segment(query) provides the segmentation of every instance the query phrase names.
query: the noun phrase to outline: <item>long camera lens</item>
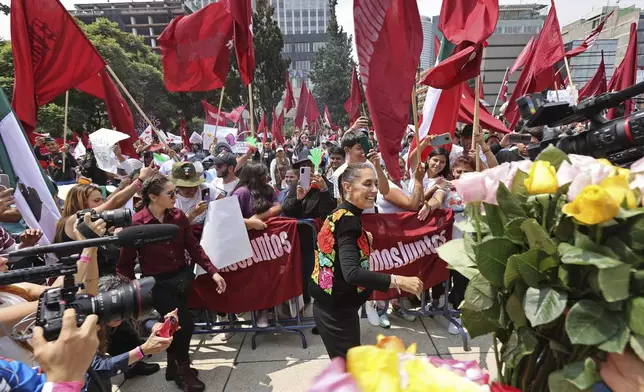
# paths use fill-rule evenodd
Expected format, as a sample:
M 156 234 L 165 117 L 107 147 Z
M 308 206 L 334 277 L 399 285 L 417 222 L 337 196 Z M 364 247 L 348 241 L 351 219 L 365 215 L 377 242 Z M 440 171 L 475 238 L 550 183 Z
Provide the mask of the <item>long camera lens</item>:
M 105 211 L 101 214 L 101 218 L 105 221 L 106 225 L 110 227 L 126 227 L 132 225 L 132 211 L 126 207 L 122 209 Z
M 98 294 L 92 300 L 94 308 L 94 313 L 98 315 L 100 320 L 103 322 L 117 321 L 127 319 L 138 319 L 151 311 L 153 307 L 151 291 L 155 284 L 155 279 L 151 277 L 148 277 L 132 281 L 129 285 L 113 290 Z

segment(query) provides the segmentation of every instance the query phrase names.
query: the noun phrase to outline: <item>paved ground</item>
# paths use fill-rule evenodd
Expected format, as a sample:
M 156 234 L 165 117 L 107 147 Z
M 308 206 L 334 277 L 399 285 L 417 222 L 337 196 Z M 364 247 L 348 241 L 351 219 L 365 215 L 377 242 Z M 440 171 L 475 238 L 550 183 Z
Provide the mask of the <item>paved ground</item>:
M 195 335 L 192 344 L 193 367 L 199 369 L 201 380 L 205 382 L 209 391 L 241 392 L 245 391 L 262 392 L 266 391 L 285 392 L 306 391 L 312 379 L 330 362 L 319 336 L 312 335 L 309 329 L 305 333 L 308 343 L 308 349 L 302 349 L 300 337 L 294 334 L 274 335 L 260 335 L 257 339 L 257 350 L 251 350 L 251 334 L 237 334 L 227 342 L 223 342 L 219 335 Z M 491 336 L 478 338 L 471 342 L 471 352 L 465 352 L 462 347 L 461 337 L 447 334 L 447 321 L 442 318 L 423 318 L 411 323 L 390 315 L 392 327 L 388 330 L 371 326 L 366 319 L 361 320 L 362 344 L 374 344 L 379 333 L 398 336 L 407 344 L 417 342 L 419 354 L 424 354 L 462 360 L 476 360 L 494 376 L 496 372 Z M 176 392 L 180 389 L 172 382 L 166 382 L 164 376 L 165 356 L 158 356 L 152 360 L 161 364 L 161 371 L 152 376 L 124 381 L 122 375 L 113 380 L 113 391 L 130 392 L 150 391 L 159 392 Z

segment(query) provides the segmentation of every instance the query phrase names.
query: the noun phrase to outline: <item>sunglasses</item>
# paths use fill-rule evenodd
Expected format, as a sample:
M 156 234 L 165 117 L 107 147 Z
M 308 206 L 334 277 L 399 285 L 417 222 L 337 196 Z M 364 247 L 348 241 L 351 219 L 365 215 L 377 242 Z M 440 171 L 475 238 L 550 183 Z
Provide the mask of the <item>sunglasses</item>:
M 175 198 L 177 194 L 177 190 L 176 189 L 171 191 L 170 191 L 165 194 L 171 198 Z

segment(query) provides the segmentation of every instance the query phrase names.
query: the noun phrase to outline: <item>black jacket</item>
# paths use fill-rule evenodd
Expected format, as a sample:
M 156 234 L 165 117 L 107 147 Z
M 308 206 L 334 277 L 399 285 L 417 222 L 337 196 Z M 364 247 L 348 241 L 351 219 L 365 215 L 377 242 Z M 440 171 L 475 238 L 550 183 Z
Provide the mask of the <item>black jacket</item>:
M 316 188 L 312 188 L 302 200 L 298 200 L 296 194 L 296 186 L 291 187 L 287 197 L 282 206 L 283 214 L 288 217 L 300 219 L 307 218 L 320 218 L 324 219 L 333 212 L 333 210 L 337 207 L 337 203 L 333 196 L 334 194 L 333 184 L 325 179 L 327 186 L 327 191 L 323 192 Z

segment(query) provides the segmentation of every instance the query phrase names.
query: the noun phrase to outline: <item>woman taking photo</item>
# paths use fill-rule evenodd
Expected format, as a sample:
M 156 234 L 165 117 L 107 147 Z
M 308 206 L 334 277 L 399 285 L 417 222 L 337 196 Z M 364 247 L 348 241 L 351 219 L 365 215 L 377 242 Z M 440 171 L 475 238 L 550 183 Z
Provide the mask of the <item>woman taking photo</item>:
M 134 267 L 137 257 L 142 271 L 142 276 L 152 276 L 157 281 L 152 291 L 154 308 L 161 314 L 166 314 L 178 308 L 180 329 L 175 334 L 172 343 L 168 349 L 166 375 L 166 380 L 174 380 L 178 386 L 189 392 L 202 392 L 206 385 L 198 379 L 196 370 L 190 368 L 189 346 L 194 327 L 192 315 L 187 305 L 191 284 L 195 276 L 185 256 L 186 250 L 192 260 L 201 266 L 211 276 L 217 286 L 217 293 L 221 294 L 226 290 L 226 284 L 212 263 L 204 257 L 202 249 L 192 232 L 188 219 L 181 210 L 174 208 L 176 196 L 175 185 L 165 177 L 158 175 L 149 179 L 143 184 L 142 193 L 144 208 L 133 216 L 133 225 L 160 224 L 173 224 L 179 226 L 180 234 L 165 243 L 146 245 L 138 248 L 122 247 L 117 267 L 117 273 L 131 279 L 135 279 Z
M 424 287 L 422 281 L 416 277 L 408 277 L 385 274 L 369 271 L 369 257 L 371 250 L 367 232 L 362 228 L 361 215 L 364 210 L 374 207 L 378 190 L 378 182 L 375 170 L 367 162 L 348 166 L 339 179 L 342 203 L 326 221 L 318 236 L 318 248 L 314 270 L 309 288 L 310 294 L 315 300 L 313 310 L 315 321 L 330 358 L 345 357 L 349 349 L 360 345 L 360 328 L 358 310 L 368 299 L 373 290 L 386 291 L 392 288 L 414 294 L 420 293 Z

